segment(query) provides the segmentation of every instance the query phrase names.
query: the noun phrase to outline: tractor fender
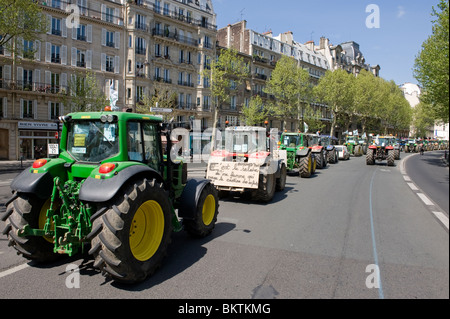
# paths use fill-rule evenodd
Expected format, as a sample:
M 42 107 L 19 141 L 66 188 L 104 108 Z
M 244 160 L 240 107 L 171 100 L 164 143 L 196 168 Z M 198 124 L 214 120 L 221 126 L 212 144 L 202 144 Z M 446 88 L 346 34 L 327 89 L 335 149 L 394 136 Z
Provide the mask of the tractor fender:
M 311 150 L 312 150 L 313 153 L 321 153 L 323 149 L 323 147 L 321 146 L 313 146 Z
M 305 148 L 302 150 L 297 150 L 296 155 L 302 157 L 307 156 L 310 151 L 310 149 L 309 148 Z
M 10 187 L 14 191 L 20 193 L 28 193 L 37 195 L 39 198 L 44 199 L 48 198 L 51 196 L 53 188 L 53 176 L 49 172 L 43 173 L 32 173 L 30 169 L 26 169 L 13 180 Z
M 178 218 L 193 219 L 195 218 L 198 206 L 198 202 L 200 198 L 202 192 L 206 185 L 211 184 L 211 181 L 207 179 L 196 178 L 188 180 L 186 185 L 180 198 L 179 205 L 180 209 L 178 211 Z
M 79 196 L 80 200 L 88 202 L 101 203 L 111 200 L 127 182 L 134 179 L 135 177 L 152 179 L 156 178 L 158 182 L 162 182 L 163 180 L 160 173 L 145 165 L 133 165 L 117 173 L 113 178 L 105 179 L 97 179 L 92 177 L 88 177 L 81 186 Z
M 331 151 L 335 148 L 334 145 L 328 145 L 326 148 L 327 151 Z

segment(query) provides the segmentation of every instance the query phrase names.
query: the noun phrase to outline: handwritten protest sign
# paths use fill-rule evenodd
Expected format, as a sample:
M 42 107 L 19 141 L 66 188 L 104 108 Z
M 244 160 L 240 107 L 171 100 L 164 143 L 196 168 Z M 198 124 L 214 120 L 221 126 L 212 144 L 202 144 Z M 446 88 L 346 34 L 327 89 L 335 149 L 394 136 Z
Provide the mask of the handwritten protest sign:
M 211 162 L 208 164 L 207 179 L 210 179 L 214 185 L 219 186 L 237 187 L 241 188 L 258 189 L 260 166 L 258 163 L 230 162 L 223 162 L 217 163 Z

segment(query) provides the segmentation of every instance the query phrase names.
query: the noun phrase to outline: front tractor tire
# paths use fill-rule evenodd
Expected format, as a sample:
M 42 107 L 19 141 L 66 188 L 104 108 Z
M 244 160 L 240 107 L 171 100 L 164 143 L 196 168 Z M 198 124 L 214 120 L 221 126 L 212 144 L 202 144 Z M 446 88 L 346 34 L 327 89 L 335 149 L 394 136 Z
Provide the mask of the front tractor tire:
M 300 166 L 299 171 L 300 176 L 303 178 L 309 178 L 314 174 L 316 162 L 314 157 L 310 154 L 308 154 L 308 155 L 299 159 Z
M 2 233 L 9 238 L 9 245 L 14 247 L 20 255 L 30 260 L 33 260 L 39 263 L 45 263 L 55 261 L 60 255 L 53 253 L 53 238 L 38 236 L 31 236 L 23 237 L 19 236 L 19 232 L 27 226 L 32 229 L 43 229 L 46 221 L 46 216 L 47 210 L 50 206 L 50 199 L 46 200 L 40 199 L 36 196 L 32 194 L 15 193 L 11 201 L 7 204 L 7 208 L 1 220 L 5 221 L 6 226 Z
M 203 238 L 211 234 L 214 228 L 217 221 L 219 202 L 218 192 L 212 184 L 208 183 L 203 189 L 200 196 L 194 218 L 192 219 L 183 219 L 184 228 L 191 236 L 199 238 Z
M 167 253 L 167 248 L 171 241 L 172 230 L 171 215 L 171 208 L 168 194 L 163 188 L 162 184 L 157 183 L 155 179 L 151 181 L 143 179 L 125 187 L 120 195 L 117 195 L 110 205 L 101 208 L 92 217 L 92 231 L 88 236 L 92 241 L 89 253 L 95 257 L 94 266 L 109 274 L 115 281 L 125 283 L 136 283 L 144 280 L 158 269 Z

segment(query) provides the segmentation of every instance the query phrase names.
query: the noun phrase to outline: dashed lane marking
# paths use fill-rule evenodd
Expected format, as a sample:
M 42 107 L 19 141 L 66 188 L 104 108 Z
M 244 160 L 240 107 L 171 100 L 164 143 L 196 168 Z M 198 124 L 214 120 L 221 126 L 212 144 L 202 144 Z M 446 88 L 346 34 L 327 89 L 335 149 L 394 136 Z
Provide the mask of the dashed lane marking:
M 434 212 L 433 210 L 433 213 L 448 230 L 449 228 L 449 219 L 446 215 L 441 212 Z
M 411 183 L 407 183 L 410 188 L 414 191 L 418 191 L 419 190 L 415 184 Z
M 417 193 L 417 194 L 421 200 L 426 204 L 424 205 L 430 206 L 434 206 L 434 203 L 425 195 L 421 193 Z
M 30 264 L 26 263 L 12 268 L 2 272 L 0 272 L 0 278 L 2 278 L 17 272 L 22 270 L 30 266 L 28 265 Z

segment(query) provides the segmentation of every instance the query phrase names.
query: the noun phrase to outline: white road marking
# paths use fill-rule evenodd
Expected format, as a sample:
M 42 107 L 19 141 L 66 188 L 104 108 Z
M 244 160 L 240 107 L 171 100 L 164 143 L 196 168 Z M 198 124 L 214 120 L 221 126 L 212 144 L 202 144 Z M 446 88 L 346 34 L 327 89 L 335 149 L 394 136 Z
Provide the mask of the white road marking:
M 9 186 L 11 184 L 12 180 L 13 179 L 7 179 L 9 180 L 1 181 L 0 182 L 0 186 Z
M 421 193 L 417 193 L 417 194 L 421 199 L 427 206 L 434 206 L 433 202 L 425 195 Z
M 2 278 L 24 269 L 30 266 L 28 265 L 30 264 L 26 263 L 7 270 L 2 272 L 0 272 L 0 278 Z
M 408 175 L 404 175 L 403 177 L 405 181 L 410 182 L 411 180 L 411 179 Z
M 416 185 L 412 183 L 407 183 L 410 188 L 414 191 L 420 190 L 416 187 Z
M 449 228 L 449 218 L 441 212 L 433 212 L 433 213 L 441 222 L 448 230 Z

